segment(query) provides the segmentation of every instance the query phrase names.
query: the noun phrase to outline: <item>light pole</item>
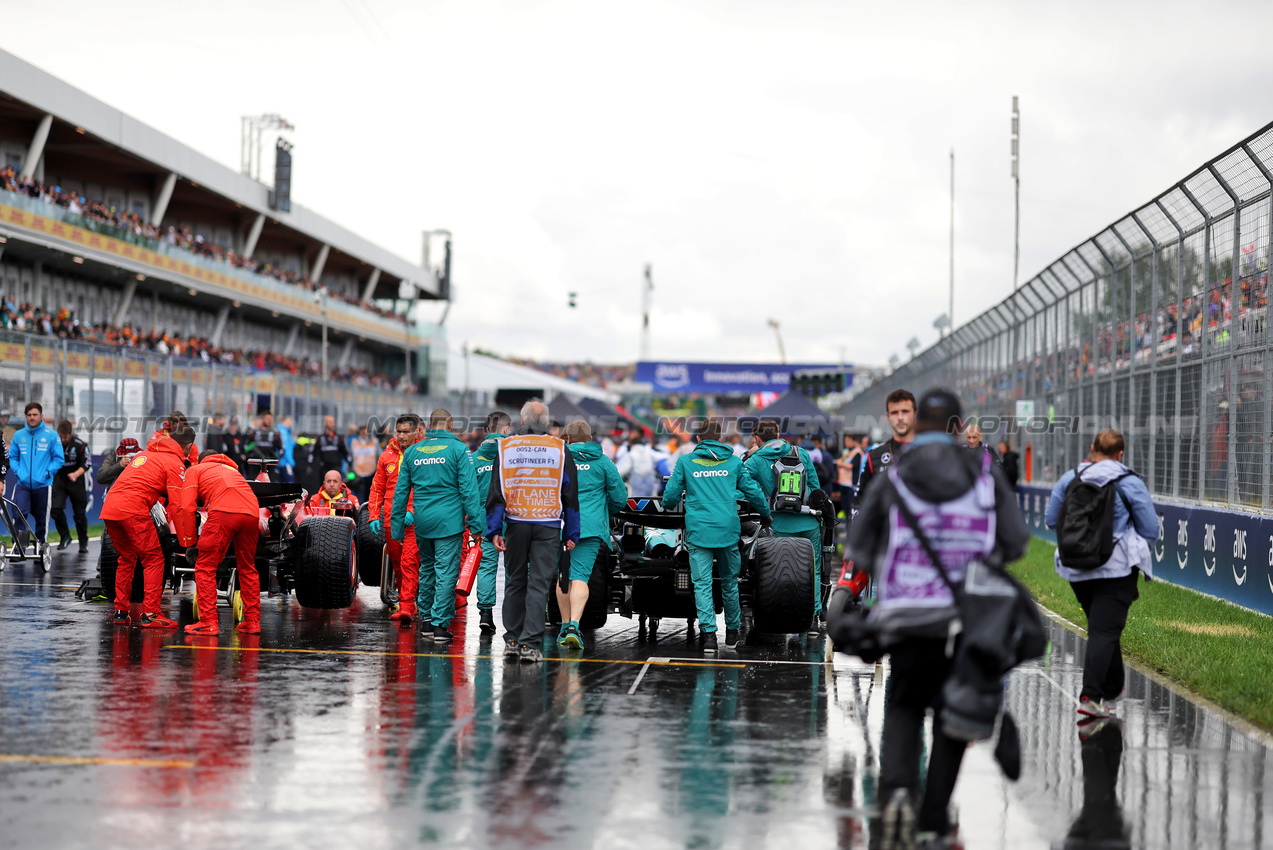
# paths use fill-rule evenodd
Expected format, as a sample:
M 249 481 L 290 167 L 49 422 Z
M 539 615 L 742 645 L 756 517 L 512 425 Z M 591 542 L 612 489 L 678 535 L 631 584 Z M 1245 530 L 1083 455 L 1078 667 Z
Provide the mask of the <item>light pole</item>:
M 785 365 L 787 361 L 783 342 L 780 331 L 780 323 L 775 319 L 770 318 L 768 321 L 768 326 L 773 329 L 776 337 L 781 363 Z
M 442 313 L 437 323 L 438 330 L 445 324 L 451 305 L 452 232 L 448 229 L 423 230 L 422 269 L 434 278 L 438 295 L 445 303 Z M 404 389 L 409 395 L 415 384 L 412 374 L 412 330 L 416 317 L 416 307 L 419 303 L 420 289 L 411 284 L 411 294 L 405 316 L 404 375 Z M 432 265 L 430 255 L 431 239 L 436 236 L 442 237 L 444 253 L 442 261 L 436 268 Z M 426 381 L 433 368 L 431 357 L 426 357 Z M 465 351 L 466 365 L 466 403 L 467 399 L 467 342 Z M 434 387 L 430 384 L 427 389 L 434 391 Z M 400 286 L 399 295 L 403 294 Z
M 651 307 L 653 285 L 652 278 L 652 264 L 646 263 L 644 271 L 644 282 L 642 288 L 641 304 L 642 310 L 642 323 L 639 347 L 639 360 L 648 361 L 650 354 L 649 316 Z
M 241 173 L 260 182 L 261 164 L 261 155 L 263 130 L 294 131 L 296 127 L 276 113 L 270 113 L 258 116 L 241 116 Z
M 955 218 L 955 153 L 953 147 L 950 152 L 950 221 L 949 244 L 949 304 L 947 314 L 948 323 L 953 331 L 954 271 L 954 250 L 955 244 L 954 240 Z
M 1020 151 L 1020 117 L 1018 96 L 1014 95 L 1012 99 L 1011 143 L 1012 165 L 1012 175 L 1014 182 L 1015 211 L 1014 216 L 1014 260 L 1013 291 L 1017 291 L 1019 276 L 1019 219 L 1020 205 L 1019 201 L 1020 185 L 1019 171 Z

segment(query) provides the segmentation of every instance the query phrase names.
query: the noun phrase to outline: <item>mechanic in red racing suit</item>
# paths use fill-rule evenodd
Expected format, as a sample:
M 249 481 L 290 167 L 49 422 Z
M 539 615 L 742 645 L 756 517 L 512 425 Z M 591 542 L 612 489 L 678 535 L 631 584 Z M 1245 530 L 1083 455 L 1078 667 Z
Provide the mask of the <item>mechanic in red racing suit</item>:
M 360 502 L 347 485 L 343 483 L 341 474 L 339 470 L 329 470 L 324 476 L 322 488 L 307 501 L 307 506 L 315 515 L 338 515 L 338 511 L 348 511 L 350 508 L 341 503 L 349 503 L 355 515 L 360 506 Z
M 101 511 L 101 516 L 118 555 L 118 564 L 115 581 L 115 609 L 113 621 L 115 625 L 128 625 L 130 621 L 130 600 L 135 566 L 143 568 L 144 594 L 142 628 L 177 628 L 176 622 L 164 616 L 160 608 L 164 571 L 164 555 L 150 511 L 160 499 L 167 498 L 169 506 L 180 503 L 188 454 L 196 437 L 189 425 L 182 424 L 173 428 L 170 435 L 153 437 L 145 451 L 138 454 L 121 473 L 107 493 Z
M 200 618 L 199 622 L 186 627 L 186 634 L 219 635 L 217 603 L 216 571 L 230 546 L 234 546 L 237 576 L 244 605 L 244 619 L 236 629 L 242 634 L 260 634 L 260 579 L 255 560 L 260 528 L 260 509 L 258 499 L 234 460 L 213 450 L 204 450 L 196 466 L 188 470 L 174 519 L 179 544 L 187 548 L 187 561 L 195 563 L 195 584 Z M 207 510 L 207 518 L 196 537 L 196 512 L 201 506 Z
M 425 431 L 421 417 L 415 414 L 402 414 L 396 420 L 395 437 L 381 454 L 372 481 L 368 503 L 371 530 L 378 535 L 382 535 L 390 514 L 401 460 L 406 449 L 423 438 Z M 414 534 L 406 534 L 401 542 L 386 538 L 387 549 L 393 568 L 398 589 L 399 607 L 391 614 L 390 619 L 399 620 L 401 626 L 409 626 L 415 617 L 419 575 L 418 571 L 419 561 L 418 545 Z M 413 492 L 408 500 L 408 513 L 413 510 Z
M 172 429 L 180 425 L 191 427 L 186 416 L 181 411 L 172 411 L 163 421 L 159 423 L 159 427 L 149 440 L 153 442 L 157 438 L 170 436 Z M 199 451 L 196 444 L 192 443 L 187 452 L 186 461 L 192 466 L 198 463 Z

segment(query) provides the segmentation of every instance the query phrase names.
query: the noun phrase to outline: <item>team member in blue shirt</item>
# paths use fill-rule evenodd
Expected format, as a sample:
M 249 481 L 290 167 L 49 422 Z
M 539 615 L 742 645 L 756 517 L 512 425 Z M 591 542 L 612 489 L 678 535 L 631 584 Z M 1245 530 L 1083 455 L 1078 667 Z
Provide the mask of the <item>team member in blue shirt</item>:
M 25 408 L 26 427 L 19 429 L 14 435 L 9 448 L 8 457 L 17 482 L 12 499 L 22 514 L 28 517 L 40 543 L 44 543 L 46 536 L 50 486 L 56 473 L 64 464 L 64 453 L 61 440 L 56 431 L 44 423 L 41 404 L 31 401 Z

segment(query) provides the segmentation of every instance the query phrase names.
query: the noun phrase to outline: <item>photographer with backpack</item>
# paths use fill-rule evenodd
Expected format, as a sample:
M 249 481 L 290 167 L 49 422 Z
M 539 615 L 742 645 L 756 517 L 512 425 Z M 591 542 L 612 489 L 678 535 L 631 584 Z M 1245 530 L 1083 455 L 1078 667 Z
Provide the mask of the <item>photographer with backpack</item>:
M 1120 642 L 1131 604 L 1138 599 L 1137 576 L 1139 571 L 1152 581 L 1150 545 L 1159 534 L 1158 517 L 1148 490 L 1141 478 L 1121 462 L 1125 447 L 1124 436 L 1111 428 L 1096 434 L 1088 460 L 1063 475 L 1052 491 L 1045 517 L 1046 526 L 1056 530 L 1058 544 L 1055 558 L 1056 572 L 1069 582 L 1088 620 L 1088 639 L 1078 712 L 1085 717 L 1109 718 L 1125 684 Z
M 990 735 L 1001 705 L 1003 668 L 1015 666 L 1016 658 L 997 659 L 985 681 L 968 682 L 967 668 L 990 659 L 984 636 L 989 617 L 970 617 L 958 612 L 957 586 L 965 596 L 971 591 L 964 579 L 975 567 L 979 575 L 1002 573 L 1003 566 L 1024 554 L 1030 536 L 1013 493 L 1001 471 L 984 454 L 965 451 L 956 436 L 963 426 L 961 401 L 950 391 L 934 388 L 919 399 L 914 439 L 896 462 L 890 462 L 867 491 L 860 512 L 849 529 L 847 556 L 876 576 L 877 598 L 867 619 L 875 626 L 881 651 L 869 660 L 889 654 L 890 676 L 886 699 L 877 800 L 882 804 L 880 848 L 888 850 L 916 847 L 916 830 L 924 834 L 921 847 L 947 847 L 952 827 L 948 809 L 967 743 Z M 982 733 L 971 737 L 955 727 L 952 709 L 965 709 L 971 683 L 990 695 Z M 926 780 L 921 784 L 920 767 L 925 716 L 930 709 L 934 714 Z M 844 629 L 854 617 L 844 615 L 828 623 L 828 631 L 838 648 L 852 643 Z M 978 651 L 970 656 L 962 652 L 962 644 L 975 637 Z M 1018 654 L 1009 639 L 997 641 L 1009 656 Z

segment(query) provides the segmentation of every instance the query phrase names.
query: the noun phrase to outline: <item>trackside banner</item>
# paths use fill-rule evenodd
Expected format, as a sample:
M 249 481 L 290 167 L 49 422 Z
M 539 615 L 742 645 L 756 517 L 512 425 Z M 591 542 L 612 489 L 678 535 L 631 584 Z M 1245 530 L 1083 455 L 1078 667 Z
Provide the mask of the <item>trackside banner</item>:
M 1205 593 L 1266 614 L 1273 615 L 1273 517 L 1215 508 L 1154 501 L 1159 523 L 1159 537 L 1151 546 L 1155 578 Z M 1055 543 L 1055 534 L 1043 524 L 1051 489 L 1047 487 L 1022 485 L 1018 487 L 1018 497 L 1028 526 L 1036 536 Z
M 839 371 L 842 366 L 825 364 L 719 363 L 691 363 L 676 361 L 639 361 L 636 367 L 636 382 L 652 384 L 654 392 L 674 392 L 742 395 L 763 392 L 783 393 L 789 389 L 793 372 L 805 370 Z M 851 381 L 851 372 L 845 379 Z

